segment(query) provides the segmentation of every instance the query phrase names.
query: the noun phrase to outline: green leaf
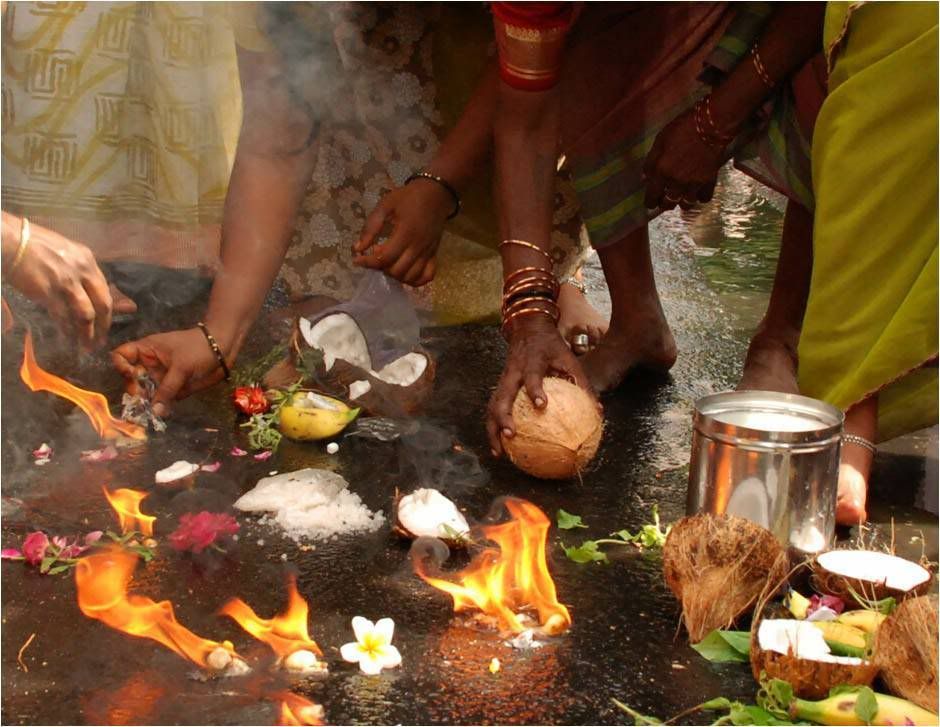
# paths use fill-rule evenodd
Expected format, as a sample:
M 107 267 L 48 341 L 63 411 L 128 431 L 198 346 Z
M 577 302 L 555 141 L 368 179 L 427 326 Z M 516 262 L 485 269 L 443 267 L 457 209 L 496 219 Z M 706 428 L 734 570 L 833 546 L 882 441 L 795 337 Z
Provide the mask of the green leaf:
M 596 541 L 584 541 L 579 547 L 572 547 L 562 546 L 567 557 L 574 562 L 582 564 L 592 562 L 607 562 L 607 555 L 600 551 Z
M 48 570 L 48 575 L 55 575 L 59 574 L 68 570 L 72 567 L 72 564 L 67 563 L 53 567 Z
M 615 699 L 612 699 L 613 703 L 620 709 L 634 719 L 634 725 L 663 725 L 662 721 L 654 717 L 644 715 L 631 708 L 627 705 Z
M 731 662 L 749 662 L 750 636 L 749 632 L 744 632 L 713 630 L 702 641 L 692 645 L 693 649 L 710 662 L 720 663 Z
M 625 529 L 623 529 L 610 534 L 614 537 L 620 538 L 626 542 L 633 542 L 635 536 Z
M 877 714 L 879 709 L 877 700 L 874 692 L 871 688 L 866 686 L 859 689 L 857 695 L 854 707 L 854 712 L 864 724 L 869 725 L 873 723 Z
M 568 530 L 576 528 L 587 528 L 588 526 L 582 522 L 582 518 L 578 515 L 573 514 L 568 512 L 563 509 L 559 509 L 557 512 L 556 519 L 558 528 L 564 530 Z
M 802 723 L 793 722 L 788 719 L 782 719 L 775 716 L 767 710 L 755 705 L 746 705 L 735 701 L 732 706 L 730 714 L 731 723 L 735 725 L 785 725 L 806 724 Z
M 56 560 L 56 556 L 46 556 L 41 560 L 40 567 L 40 573 L 47 573 L 52 565 Z
M 732 708 L 732 703 L 729 699 L 722 697 L 717 697 L 702 703 L 699 708 L 702 710 L 709 711 L 728 710 Z

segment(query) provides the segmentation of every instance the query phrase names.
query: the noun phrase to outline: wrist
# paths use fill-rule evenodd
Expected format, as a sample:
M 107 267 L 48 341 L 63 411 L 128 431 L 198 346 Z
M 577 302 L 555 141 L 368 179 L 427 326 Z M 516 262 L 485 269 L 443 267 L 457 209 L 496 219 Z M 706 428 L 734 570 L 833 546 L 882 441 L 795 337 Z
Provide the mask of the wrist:
M 443 177 L 427 171 L 420 171 L 414 173 L 405 180 L 404 185 L 414 184 L 431 185 L 435 186 L 449 198 L 451 203 L 451 209 L 445 219 L 452 219 L 459 214 L 461 207 L 461 202 L 459 194 L 454 186 Z
M 215 340 L 228 365 L 233 366 L 247 333 L 247 328 L 221 318 L 214 317 L 208 314 L 204 320 L 204 324 Z M 211 348 L 207 344 L 207 348 L 212 354 Z

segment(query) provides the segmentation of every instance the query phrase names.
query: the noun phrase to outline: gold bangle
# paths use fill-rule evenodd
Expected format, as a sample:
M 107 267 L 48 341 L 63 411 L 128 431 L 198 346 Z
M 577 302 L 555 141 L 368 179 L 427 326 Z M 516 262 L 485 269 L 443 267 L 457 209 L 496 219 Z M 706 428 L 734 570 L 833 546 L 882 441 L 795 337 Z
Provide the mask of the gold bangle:
M 754 67 L 760 79 L 768 89 L 774 89 L 776 85 L 767 72 L 765 67 L 762 62 L 757 45 L 751 47 L 751 54 Z
M 506 276 L 504 280 L 504 288 L 515 278 L 526 273 L 543 273 L 550 276 L 554 275 L 553 271 L 537 266 L 526 266 L 521 268 L 520 268 L 513 271 Z
M 549 311 L 543 308 L 532 307 L 528 308 L 524 308 L 513 313 L 504 321 L 501 327 L 501 331 L 506 338 L 506 328 L 515 318 L 530 314 L 541 314 L 549 316 L 557 324 L 558 319 L 555 313 Z
M 7 275 L 9 278 L 13 275 L 24 259 L 31 237 L 30 225 L 27 218 L 23 217 L 21 223 L 21 231 L 19 244 L 15 255 Z
M 545 257 L 554 268 L 554 260 L 549 252 L 530 242 L 522 240 L 512 239 L 508 239 L 500 242 L 500 248 L 501 248 L 507 245 L 515 245 L 525 247 L 539 253 Z

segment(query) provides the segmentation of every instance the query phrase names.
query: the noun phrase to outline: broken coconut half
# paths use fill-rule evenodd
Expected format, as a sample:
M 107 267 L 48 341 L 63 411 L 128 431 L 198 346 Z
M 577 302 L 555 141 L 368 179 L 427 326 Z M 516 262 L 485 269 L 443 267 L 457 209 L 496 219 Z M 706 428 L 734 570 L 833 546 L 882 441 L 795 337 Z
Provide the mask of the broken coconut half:
M 200 470 L 200 465 L 181 460 L 175 462 L 171 465 L 155 473 L 155 484 L 168 487 L 180 487 L 192 483 L 193 475 Z
M 437 490 L 429 488 L 422 488 L 397 499 L 395 531 L 407 538 L 431 537 L 443 540 L 449 544 L 458 545 L 466 542 L 470 527 L 465 517 L 453 502 Z
M 892 692 L 934 713 L 940 711 L 938 703 L 938 599 L 936 595 L 906 599 L 879 627 L 876 632 L 874 648 L 874 660 L 880 671 L 881 677 Z
M 516 433 L 511 437 L 501 436 L 501 443 L 509 459 L 520 469 L 529 474 L 542 479 L 567 479 L 576 476 L 585 469 L 597 452 L 603 431 L 603 419 L 594 400 L 584 389 L 561 378 L 547 377 L 542 381 L 547 403 L 543 409 L 536 409 L 525 390 L 520 388 L 511 410 Z
M 435 373 L 435 363 L 427 352 L 419 348 L 394 359 L 377 370 L 365 334 L 352 316 L 341 311 L 323 316 L 314 322 L 303 317 L 298 318 L 292 339 L 292 358 L 275 365 L 265 377 L 265 385 L 277 388 L 295 382 L 299 376 L 297 360 L 307 348 L 320 351 L 323 357 L 317 372 L 319 384 L 359 405 L 372 416 L 401 416 L 413 414 L 422 408 L 432 392 Z
M 692 643 L 700 642 L 711 630 L 729 627 L 737 618 L 751 609 L 765 592 L 772 593 L 785 584 L 788 570 L 787 552 L 771 532 L 747 520 L 735 516 L 700 513 L 682 519 L 672 527 L 663 549 L 663 569 L 665 581 L 682 605 L 682 617 Z
M 834 655 L 818 625 L 812 622 L 788 619 L 763 619 L 752 633 L 750 656 L 753 675 L 760 681 L 763 673 L 767 677 L 785 680 L 791 684 L 796 695 L 805 699 L 822 699 L 828 696 L 833 686 L 844 685 L 870 686 L 879 670 L 873 662 L 856 657 Z
M 828 551 L 817 556 L 813 568 L 813 587 L 820 593 L 837 596 L 847 603 L 858 603 L 860 597 L 864 601 L 876 601 L 889 597 L 900 599 L 910 595 L 921 595 L 927 591 L 931 578 L 930 572 L 916 563 L 884 552 L 842 549 Z

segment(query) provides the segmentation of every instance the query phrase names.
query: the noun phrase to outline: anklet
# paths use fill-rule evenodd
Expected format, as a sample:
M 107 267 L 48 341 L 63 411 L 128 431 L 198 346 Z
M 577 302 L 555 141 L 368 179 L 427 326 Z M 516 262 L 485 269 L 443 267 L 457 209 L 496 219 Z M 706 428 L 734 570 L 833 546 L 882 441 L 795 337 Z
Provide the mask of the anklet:
M 863 448 L 870 452 L 873 456 L 876 453 L 877 449 L 874 443 L 860 436 L 848 433 L 842 433 L 842 440 L 844 444 L 853 444 Z

